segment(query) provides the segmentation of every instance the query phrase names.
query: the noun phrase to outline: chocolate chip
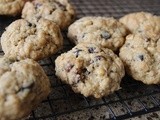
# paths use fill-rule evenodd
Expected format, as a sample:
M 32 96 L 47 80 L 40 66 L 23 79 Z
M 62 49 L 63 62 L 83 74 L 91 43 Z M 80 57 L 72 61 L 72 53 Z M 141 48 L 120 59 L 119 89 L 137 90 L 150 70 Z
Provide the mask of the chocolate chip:
M 75 53 L 77 59 L 77 57 L 78 57 L 80 52 L 84 50 L 82 50 L 77 48 L 74 48 L 77 50 L 72 53 Z
M 137 56 L 139 57 L 142 62 L 144 60 L 144 56 L 142 55 Z
M 28 26 L 31 27 L 32 25 L 32 24 L 28 22 Z
M 56 10 L 54 8 L 50 10 L 49 13 L 50 14 L 51 14 Z
M 90 53 L 94 53 L 95 48 L 91 47 L 89 48 L 88 49 L 89 54 Z
M 102 31 L 101 36 L 101 38 L 104 38 L 106 40 L 112 37 L 111 36 L 107 31 Z
M 82 73 L 85 75 L 89 75 L 90 73 L 85 67 L 83 70 L 82 68 Z
M 36 27 L 36 25 L 29 22 L 28 21 L 28 26 L 31 27 Z
M 150 42 L 151 39 L 149 38 L 144 39 L 147 41 L 145 42 Z

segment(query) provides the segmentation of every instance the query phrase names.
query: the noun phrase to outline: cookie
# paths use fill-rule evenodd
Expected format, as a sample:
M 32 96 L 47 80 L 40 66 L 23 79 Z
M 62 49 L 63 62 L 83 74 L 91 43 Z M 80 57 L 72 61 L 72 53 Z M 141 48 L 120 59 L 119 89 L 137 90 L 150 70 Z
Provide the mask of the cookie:
M 68 1 L 69 0 L 33 0 L 32 2 L 28 2 L 26 3 L 22 12 L 22 18 L 26 19 L 31 22 L 34 23 L 40 18 L 44 18 L 52 21 L 56 23 L 60 26 L 61 29 L 65 29 L 74 19 L 75 15 L 75 11 L 73 7 Z
M 21 20 L 17 20 L 12 23 L 7 27 L 5 32 L 2 35 L 1 40 L 2 50 L 4 51 L 5 55 L 11 59 L 21 60 L 22 59 L 30 58 L 36 60 L 40 60 L 46 57 L 50 56 L 55 53 L 60 49 L 61 49 L 63 43 L 63 39 L 58 26 L 54 23 L 50 21 L 45 19 L 41 19 L 35 24 L 29 22 L 23 19 L 19 19 Z
M 0 0 L 0 15 L 4 15 L 15 16 L 21 13 L 22 10 L 24 5 L 27 0 Z
M 96 98 L 100 98 L 106 95 L 108 95 L 119 89 L 120 89 L 120 84 L 121 80 L 125 73 L 124 71 L 124 67 L 122 61 L 109 49 L 105 48 L 101 48 L 101 47 L 94 44 L 90 44 L 80 43 L 71 50 L 66 53 L 60 55 L 55 61 L 55 65 L 56 75 L 63 81 L 70 85 L 74 91 L 74 92 L 83 94 L 85 97 L 92 96 Z
M 48 78 L 38 63 L 33 61 L 34 60 L 29 59 L 18 61 L 12 61 L 7 58 L 1 57 L 0 60 L 0 109 L 0 116 L 1 120 L 18 120 L 29 115 L 31 111 L 37 107 L 39 103 L 43 100 L 49 95 L 50 91 L 50 83 Z
M 155 39 L 155 40 L 160 38 L 160 16 L 154 16 L 150 19 L 146 20 L 142 23 L 140 25 L 135 33 L 137 34 L 141 34 L 145 37 Z
M 122 48 L 121 47 L 119 55 L 123 62 L 127 72 L 136 80 L 141 81 L 146 84 L 160 84 L 160 37 L 157 39 L 148 38 L 140 34 L 132 34 L 126 37 L 126 41 Z
M 150 13 L 146 12 L 134 12 L 136 13 L 131 13 L 126 15 L 121 18 L 120 19 L 119 21 L 125 25 L 130 31 L 131 33 L 135 33 L 139 27 L 140 25 L 141 24 L 147 20 L 151 19 L 155 16 Z
M 127 30 L 123 24 L 119 22 L 115 19 L 114 18 L 96 17 L 84 17 L 76 21 L 69 27 L 68 32 L 68 36 L 71 40 L 73 42 L 76 44 L 81 43 L 92 43 L 97 44 L 105 48 L 108 48 L 114 50 L 112 51 L 116 51 L 124 44 L 125 38 L 125 37 L 127 34 Z

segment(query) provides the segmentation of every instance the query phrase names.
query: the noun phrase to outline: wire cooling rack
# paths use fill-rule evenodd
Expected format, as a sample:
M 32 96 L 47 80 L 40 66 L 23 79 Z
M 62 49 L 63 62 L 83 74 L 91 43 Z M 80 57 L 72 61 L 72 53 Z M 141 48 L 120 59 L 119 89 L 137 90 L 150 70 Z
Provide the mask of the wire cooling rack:
M 35 110 L 32 113 L 28 119 L 31 120 L 66 120 L 66 119 L 70 120 L 79 119 L 89 120 L 98 119 L 96 120 L 110 119 L 115 120 L 129 118 L 137 116 L 156 111 L 160 111 L 160 85 L 152 85 L 148 86 L 134 80 L 128 76 L 125 76 L 121 84 L 122 89 L 118 91 L 113 94 L 98 100 L 91 98 L 86 98 L 79 94 L 75 94 L 68 85 L 61 82 L 55 75 L 54 65 L 54 61 L 58 55 L 71 49 L 74 46 L 68 40 L 66 36 L 66 32 L 63 32 L 64 37 L 64 41 L 65 41 L 63 50 L 56 54 L 51 57 L 39 62 L 44 69 L 50 79 L 52 86 L 52 92 L 48 98 L 42 102 L 40 106 Z M 77 14 L 77 19 L 88 15 L 113 17 L 118 18 L 128 13 L 132 12 L 141 11 L 145 11 L 150 12 L 157 15 L 160 15 L 160 0 L 71 0 L 72 4 L 75 6 Z M 0 19 L 0 35 L 6 26 L 10 23 L 17 18 L 13 18 L 1 16 Z M 2 51 L 0 51 L 0 54 L 4 55 Z

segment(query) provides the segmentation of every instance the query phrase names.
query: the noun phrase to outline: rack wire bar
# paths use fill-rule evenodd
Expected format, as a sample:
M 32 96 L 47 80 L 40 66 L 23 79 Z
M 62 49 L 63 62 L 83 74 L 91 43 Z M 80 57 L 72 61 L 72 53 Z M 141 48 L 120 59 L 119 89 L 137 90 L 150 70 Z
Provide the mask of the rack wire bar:
M 40 106 L 36 110 L 35 109 L 27 120 L 52 120 L 63 119 L 63 115 L 66 120 L 70 116 L 75 115 L 79 115 L 83 113 L 92 115 L 91 119 L 95 116 L 92 116 L 98 113 L 94 112 L 103 113 L 104 111 L 103 117 L 96 119 L 115 120 L 124 119 L 146 114 L 151 112 L 160 111 L 160 85 L 150 85 L 148 86 L 141 83 L 142 82 L 135 81 L 130 77 L 126 75 L 123 80 L 121 84 L 122 89 L 116 92 L 111 95 L 101 98 L 103 99 L 96 100 L 92 98 L 86 98 L 79 94 L 75 94 L 68 85 L 61 82 L 55 75 L 54 65 L 54 61 L 58 55 L 67 51 L 71 49 L 74 45 L 70 42 L 66 36 L 67 31 L 63 31 L 64 41 L 64 46 L 62 50 L 51 57 L 38 62 L 44 69 L 49 78 L 52 85 L 52 92 L 48 98 L 42 102 Z M 70 0 L 75 7 L 77 14 L 76 20 L 84 16 L 103 16 L 110 17 L 119 18 L 126 14 L 133 12 L 140 11 L 144 11 L 152 13 L 160 16 L 160 0 Z M 5 27 L 9 25 L 13 21 L 19 18 L 0 16 L 0 35 L 4 31 Z M 0 54 L 3 55 L 3 51 L 0 49 Z M 99 111 L 102 110 L 103 112 Z M 86 118 L 87 120 L 87 115 Z

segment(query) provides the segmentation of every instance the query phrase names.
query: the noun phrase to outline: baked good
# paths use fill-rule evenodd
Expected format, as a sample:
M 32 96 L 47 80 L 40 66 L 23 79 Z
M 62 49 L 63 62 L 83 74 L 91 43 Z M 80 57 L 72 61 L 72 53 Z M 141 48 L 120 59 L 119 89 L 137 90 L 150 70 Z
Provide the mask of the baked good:
M 150 19 L 146 20 L 142 23 L 141 23 L 137 29 L 138 30 L 134 33 L 137 34 L 141 34 L 146 37 L 149 38 L 155 39 L 155 40 L 160 38 L 160 16 L 154 16 Z
M 105 48 L 108 48 L 114 50 L 112 51 L 116 51 L 124 44 L 125 38 L 125 37 L 127 34 L 127 30 L 124 25 L 116 20 L 117 19 L 112 18 L 100 17 L 95 17 L 92 16 L 88 17 L 84 17 L 76 21 L 69 27 L 68 32 L 68 36 L 71 40 L 73 42 L 76 44 L 81 43 L 92 43 L 100 45 Z
M 1 57 L 0 60 L 0 109 L 0 116 L 1 120 L 18 120 L 22 118 L 27 116 L 37 105 L 49 95 L 50 91 L 50 83 L 48 78 L 38 63 L 30 59 L 27 59 L 19 61 L 14 61 L 4 57 Z
M 126 37 L 126 41 L 125 43 L 120 50 L 120 51 L 119 55 L 123 62 L 127 72 L 136 80 L 141 81 L 146 84 L 160 84 L 160 37 L 157 39 L 148 38 L 145 36 L 141 34 L 131 34 Z
M 60 49 L 61 49 L 63 43 L 63 39 L 58 26 L 54 23 L 50 21 L 45 19 L 41 19 L 36 23 L 34 24 L 27 21 L 23 19 L 19 19 L 10 24 L 6 29 L 6 30 L 2 35 L 1 40 L 2 50 L 4 51 L 5 55 L 11 59 L 15 59 L 19 60 L 29 58 L 36 60 L 40 60 L 46 57 L 50 56 L 55 53 Z
M 146 12 L 134 12 L 136 13 L 131 13 L 126 15 L 119 19 L 119 21 L 125 25 L 130 31 L 132 33 L 138 32 L 137 31 L 138 27 L 139 29 L 140 24 L 143 24 L 143 22 L 146 22 L 144 21 L 149 20 L 153 18 L 155 16 L 153 14 Z
M 105 48 L 101 48 L 101 47 L 94 44 L 90 44 L 80 43 L 71 50 L 66 53 L 60 55 L 55 61 L 55 65 L 56 75 L 63 81 L 70 85 L 74 91 L 74 92 L 83 94 L 85 97 L 92 96 L 96 98 L 100 98 L 106 95 L 110 94 L 119 89 L 120 89 L 120 84 L 121 80 L 125 73 L 124 71 L 124 67 L 121 60 L 109 49 Z
M 24 5 L 27 0 L 0 0 L 0 15 L 4 15 L 15 16 L 21 13 L 22 10 Z
M 69 0 L 33 0 L 32 2 L 28 2 L 26 3 L 22 12 L 22 18 L 26 19 L 34 24 L 38 19 L 43 18 L 50 20 L 56 23 L 60 26 L 61 29 L 65 29 L 74 19 L 75 15 L 75 11 L 73 7 L 68 1 Z

